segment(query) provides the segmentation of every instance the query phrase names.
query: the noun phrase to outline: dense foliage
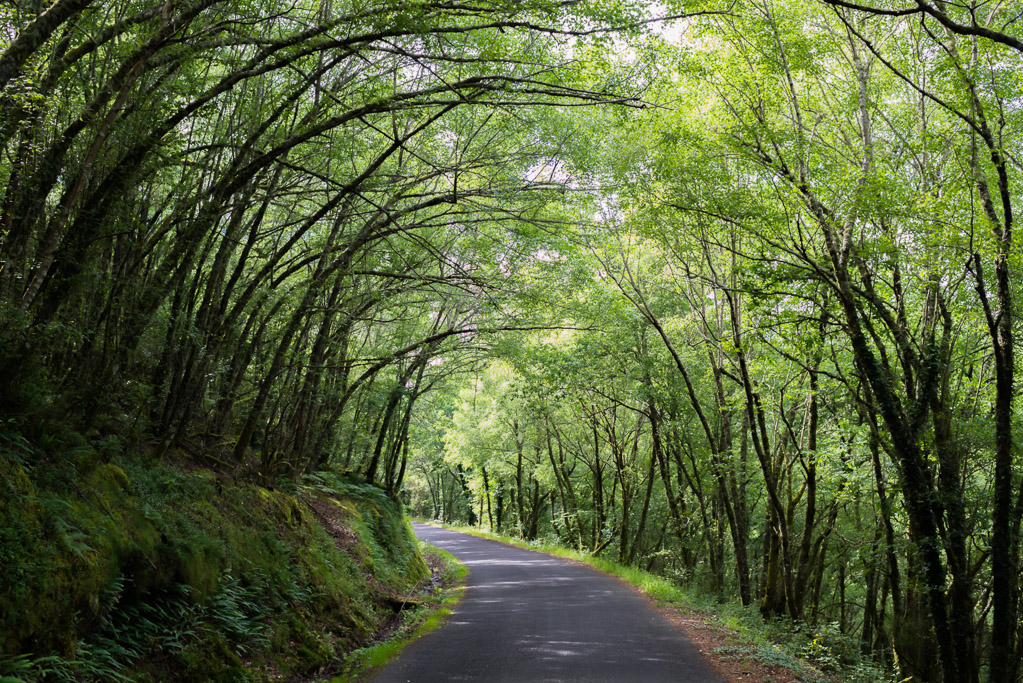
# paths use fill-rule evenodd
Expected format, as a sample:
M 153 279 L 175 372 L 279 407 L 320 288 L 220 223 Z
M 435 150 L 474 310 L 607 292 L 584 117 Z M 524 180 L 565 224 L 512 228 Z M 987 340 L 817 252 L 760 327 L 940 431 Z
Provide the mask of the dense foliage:
M 759 608 L 763 616 L 831 633 L 904 680 L 1020 681 L 1019 579 L 1023 482 L 1015 388 L 1019 249 L 1014 248 L 1023 94 L 1019 4 L 814 0 L 662 3 L 676 20 L 650 23 L 649 7 L 604 2 L 149 1 L 20 0 L 0 7 L 0 416 L 31 453 L 60 453 L 60 429 L 134 459 L 186 455 L 239 480 L 286 486 L 328 466 L 351 471 L 430 516 L 544 537 L 658 571 Z
M 452 7 L 417 3 L 135 2 L 93 3 L 67 0 L 45 9 L 31 2 L 5 6 L 0 26 L 12 40 L 0 59 L 3 81 L 0 183 L 3 189 L 0 295 L 3 307 L 2 408 L 16 419 L 47 407 L 65 412 L 76 427 L 156 442 L 159 452 L 179 443 L 271 481 L 323 466 L 330 453 L 363 454 L 360 439 L 377 440 L 368 469 L 396 486 L 409 399 L 430 386 L 424 371 L 447 339 L 485 324 L 487 304 L 470 296 L 481 291 L 479 263 L 493 261 L 494 242 L 543 202 L 523 173 L 533 162 L 523 149 L 532 114 L 518 114 L 519 105 L 600 102 L 625 89 L 567 69 L 559 42 L 522 27 L 566 24 L 565 10 L 545 4 L 483 3 Z
M 762 615 L 822 629 L 832 624 L 878 662 L 918 681 L 1019 680 L 1019 531 L 1023 500 L 1014 369 L 1018 256 L 1012 231 L 1020 148 L 1019 51 L 1005 33 L 983 33 L 977 15 L 946 15 L 948 8 L 920 5 L 895 16 L 814 3 L 753 3 L 688 24 L 676 44 L 646 43 L 659 76 L 645 96 L 664 107 L 635 114 L 604 110 L 550 120 L 578 131 L 559 160 L 561 177 L 578 199 L 563 210 L 578 228 L 536 256 L 523 277 L 558 308 L 549 309 L 551 324 L 577 329 L 522 336 L 496 350 L 499 360 L 436 405 L 421 446 L 430 465 L 416 465 L 413 503 L 425 514 L 517 530 L 525 536 L 554 535 L 566 543 L 655 568 L 758 607 Z

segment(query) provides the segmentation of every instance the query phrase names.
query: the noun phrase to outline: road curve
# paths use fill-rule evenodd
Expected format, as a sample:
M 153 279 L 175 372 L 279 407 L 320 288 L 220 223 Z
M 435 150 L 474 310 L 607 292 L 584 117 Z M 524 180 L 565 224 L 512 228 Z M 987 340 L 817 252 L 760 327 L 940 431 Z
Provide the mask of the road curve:
M 443 683 L 458 681 L 525 683 L 557 682 L 614 683 L 720 683 L 724 680 L 711 672 L 694 646 L 632 591 L 614 579 L 589 568 L 549 556 L 431 526 L 415 524 L 416 533 L 423 541 L 451 552 L 469 568 L 465 597 L 443 627 L 412 643 L 372 681 L 376 683 Z

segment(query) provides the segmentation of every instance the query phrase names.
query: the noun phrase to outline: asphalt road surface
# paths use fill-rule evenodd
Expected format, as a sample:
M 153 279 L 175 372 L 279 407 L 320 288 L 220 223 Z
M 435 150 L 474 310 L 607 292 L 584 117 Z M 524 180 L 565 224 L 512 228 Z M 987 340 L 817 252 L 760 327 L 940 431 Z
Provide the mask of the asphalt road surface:
M 711 672 L 697 650 L 682 634 L 646 605 L 646 601 L 612 578 L 591 569 L 536 552 L 519 549 L 440 528 L 416 524 L 416 534 L 427 543 L 448 550 L 467 566 L 469 573 L 465 596 L 445 625 L 408 645 L 401 655 L 372 680 L 376 683 L 434 683 L 465 681 L 524 683 L 565 682 L 651 683 L 655 682 L 720 683 L 724 680 Z

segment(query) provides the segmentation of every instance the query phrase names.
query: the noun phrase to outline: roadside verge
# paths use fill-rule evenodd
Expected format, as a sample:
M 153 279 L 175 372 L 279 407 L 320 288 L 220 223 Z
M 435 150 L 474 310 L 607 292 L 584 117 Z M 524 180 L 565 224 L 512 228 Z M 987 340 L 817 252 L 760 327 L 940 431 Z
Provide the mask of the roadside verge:
M 446 551 L 421 542 L 421 552 L 431 570 L 431 578 L 407 597 L 407 604 L 400 609 L 394 620 L 383 628 L 373 644 L 351 652 L 345 661 L 342 674 L 329 679 L 329 683 L 358 683 L 371 680 L 385 665 L 397 657 L 408 644 L 443 625 L 462 598 L 468 571 L 455 557 Z

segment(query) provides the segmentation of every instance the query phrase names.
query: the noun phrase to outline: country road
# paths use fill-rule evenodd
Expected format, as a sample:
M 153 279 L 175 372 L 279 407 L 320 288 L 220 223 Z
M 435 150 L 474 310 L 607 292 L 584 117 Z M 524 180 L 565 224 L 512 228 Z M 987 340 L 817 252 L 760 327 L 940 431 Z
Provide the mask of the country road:
M 718 683 L 724 680 L 712 673 L 694 646 L 678 631 L 647 606 L 645 600 L 613 578 L 586 567 L 546 555 L 426 525 L 415 524 L 416 535 L 422 539 L 455 555 L 470 570 L 465 596 L 445 625 L 412 643 L 372 681 L 376 683 L 420 683 L 464 681 L 524 683 L 563 682 L 651 683 L 655 682 Z

